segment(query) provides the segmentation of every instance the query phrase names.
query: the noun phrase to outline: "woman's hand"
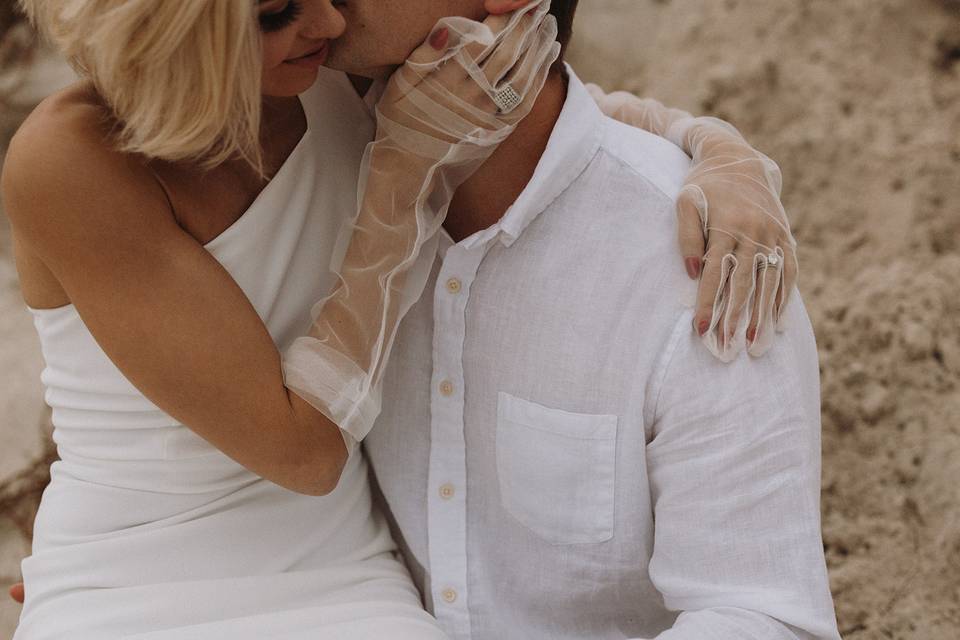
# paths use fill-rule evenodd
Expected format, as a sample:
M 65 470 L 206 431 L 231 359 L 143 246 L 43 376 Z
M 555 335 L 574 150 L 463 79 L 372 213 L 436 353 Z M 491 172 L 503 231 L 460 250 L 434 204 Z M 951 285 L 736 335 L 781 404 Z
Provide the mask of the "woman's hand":
M 606 115 L 671 140 L 692 157 L 692 168 L 678 200 L 679 242 L 686 269 L 692 279 L 701 278 L 693 325 L 710 351 L 725 362 L 734 359 L 745 345 L 752 356 L 760 356 L 768 350 L 798 275 L 796 247 L 780 197 L 782 179 L 779 168 L 771 159 L 753 149 L 731 125 L 714 118 L 694 118 L 684 111 L 669 109 L 656 101 L 618 92 L 608 95 L 592 84 L 589 88 Z
M 315 321 L 309 336 L 296 341 L 283 357 L 286 386 L 328 417 L 359 442 L 371 428 L 380 408 L 380 382 L 399 323 L 410 306 L 421 296 L 435 255 L 436 238 L 456 189 L 494 152 L 532 108 L 560 51 L 555 18 L 548 15 L 549 3 L 539 0 L 510 15 L 492 16 L 482 24 L 463 18 L 442 19 L 426 43 L 393 75 L 377 108 L 378 135 L 365 154 L 359 213 L 342 237 L 343 262 L 338 271 L 340 282 L 331 295 L 315 307 Z
M 536 6 L 508 15 L 491 16 L 482 24 L 463 18 L 448 18 L 441 21 L 428 39 L 393 76 L 378 106 L 378 143 L 392 137 L 394 145 L 414 155 L 449 162 L 448 154 L 452 151 L 463 153 L 458 147 L 483 147 L 486 155 L 491 154 L 498 144 L 512 133 L 514 126 L 527 115 L 535 103 L 552 63 L 559 54 L 555 19 L 547 15 L 547 3 L 537 1 Z M 502 109 L 498 101 L 508 97 L 517 101 Z M 398 124 L 408 130 L 398 133 Z
M 678 202 L 681 230 L 681 248 L 686 256 L 695 256 L 706 247 L 694 326 L 714 354 L 726 361 L 734 359 L 745 345 L 750 355 L 759 356 L 768 350 L 798 276 L 796 245 L 780 200 L 781 178 L 779 168 L 767 157 L 754 150 L 740 136 L 704 121 L 680 134 L 693 159 L 693 165 Z

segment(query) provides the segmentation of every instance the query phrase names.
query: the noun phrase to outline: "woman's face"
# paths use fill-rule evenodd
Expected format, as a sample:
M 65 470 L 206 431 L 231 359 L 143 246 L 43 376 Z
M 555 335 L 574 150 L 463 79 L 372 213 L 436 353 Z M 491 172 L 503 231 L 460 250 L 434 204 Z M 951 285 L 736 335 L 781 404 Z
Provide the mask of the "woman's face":
M 294 96 L 304 92 L 315 82 L 319 68 L 326 60 L 330 48 L 328 43 L 342 34 L 346 25 L 343 15 L 333 6 L 341 0 L 259 0 L 258 7 L 262 46 L 262 93 L 267 96 L 286 97 Z

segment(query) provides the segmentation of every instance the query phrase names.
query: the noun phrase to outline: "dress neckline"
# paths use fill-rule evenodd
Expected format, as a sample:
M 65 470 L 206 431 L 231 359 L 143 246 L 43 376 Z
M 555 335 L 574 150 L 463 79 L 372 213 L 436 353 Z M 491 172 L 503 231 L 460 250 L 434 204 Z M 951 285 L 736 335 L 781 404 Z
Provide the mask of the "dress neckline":
M 216 236 L 201 246 L 209 252 L 218 246 L 222 238 L 234 235 L 237 228 L 247 226 L 251 218 L 255 219 L 264 215 L 264 211 L 269 211 L 270 207 L 261 206 L 263 202 L 277 189 L 276 183 L 281 182 L 280 178 L 288 172 L 307 144 L 312 135 L 314 128 L 312 111 L 307 104 L 308 100 L 302 94 L 298 98 L 306 123 L 306 129 L 294 148 L 287 156 L 281 165 L 271 178 L 255 197 L 253 201 L 236 220 L 223 230 Z
M 297 96 L 306 121 L 306 128 L 301 138 L 270 180 L 257 195 L 254 200 L 235 221 L 208 242 L 201 245 L 204 249 L 211 251 L 215 249 L 223 238 L 234 235 L 237 229 L 248 224 L 247 220 L 251 218 L 257 218 L 263 215 L 262 211 L 270 208 L 262 206 L 263 201 L 275 190 L 278 178 L 289 171 L 289 167 L 293 165 L 295 160 L 303 151 L 312 135 L 314 129 L 313 112 L 309 105 L 310 99 L 305 95 L 314 89 L 316 85 L 303 94 Z M 70 302 L 59 307 L 47 308 L 35 308 L 25 304 L 27 310 L 34 316 L 48 315 L 75 309 L 75 305 Z

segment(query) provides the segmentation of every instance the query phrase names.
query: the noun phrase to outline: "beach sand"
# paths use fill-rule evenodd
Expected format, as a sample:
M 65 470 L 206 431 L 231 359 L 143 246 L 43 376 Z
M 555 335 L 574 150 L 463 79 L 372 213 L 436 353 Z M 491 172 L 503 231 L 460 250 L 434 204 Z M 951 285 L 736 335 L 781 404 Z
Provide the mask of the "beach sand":
M 823 533 L 840 628 L 846 639 L 956 640 L 960 634 L 960 1 L 951 0 L 583 0 L 571 60 L 582 77 L 610 89 L 627 89 L 700 114 L 718 115 L 734 123 L 755 146 L 777 160 L 784 171 L 784 199 L 800 245 L 801 290 L 817 332 L 823 378 Z M 0 484 L 42 455 L 47 419 L 38 377 L 42 363 L 30 320 L 18 297 L 4 220 L 0 232 L 0 443 Z M 0 517 L 0 583 L 16 577 L 18 558 L 26 551 L 24 514 L 32 508 L 30 496 L 13 505 L 9 483 L 0 488 L 0 506 L 17 518 Z M 16 609 L 0 596 L 0 637 L 6 637 L 15 623 Z M 18 116 L 7 111 L 0 119 L 0 145 Z

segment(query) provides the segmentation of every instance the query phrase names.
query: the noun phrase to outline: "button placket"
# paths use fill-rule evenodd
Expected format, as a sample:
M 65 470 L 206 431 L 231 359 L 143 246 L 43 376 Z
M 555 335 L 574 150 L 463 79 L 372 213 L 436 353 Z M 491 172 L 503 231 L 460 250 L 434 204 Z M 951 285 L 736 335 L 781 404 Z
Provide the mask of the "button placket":
M 467 640 L 470 636 L 467 583 L 466 540 L 466 503 L 463 491 L 466 486 L 466 458 L 463 417 L 463 386 L 462 353 L 465 335 L 465 311 L 469 296 L 469 289 L 485 252 L 483 247 L 466 248 L 456 245 L 449 248 L 443 259 L 434 294 L 434 377 L 431 405 L 431 444 L 428 482 L 435 488 L 428 499 L 428 530 L 431 590 L 433 595 L 434 613 L 446 631 L 455 638 Z

